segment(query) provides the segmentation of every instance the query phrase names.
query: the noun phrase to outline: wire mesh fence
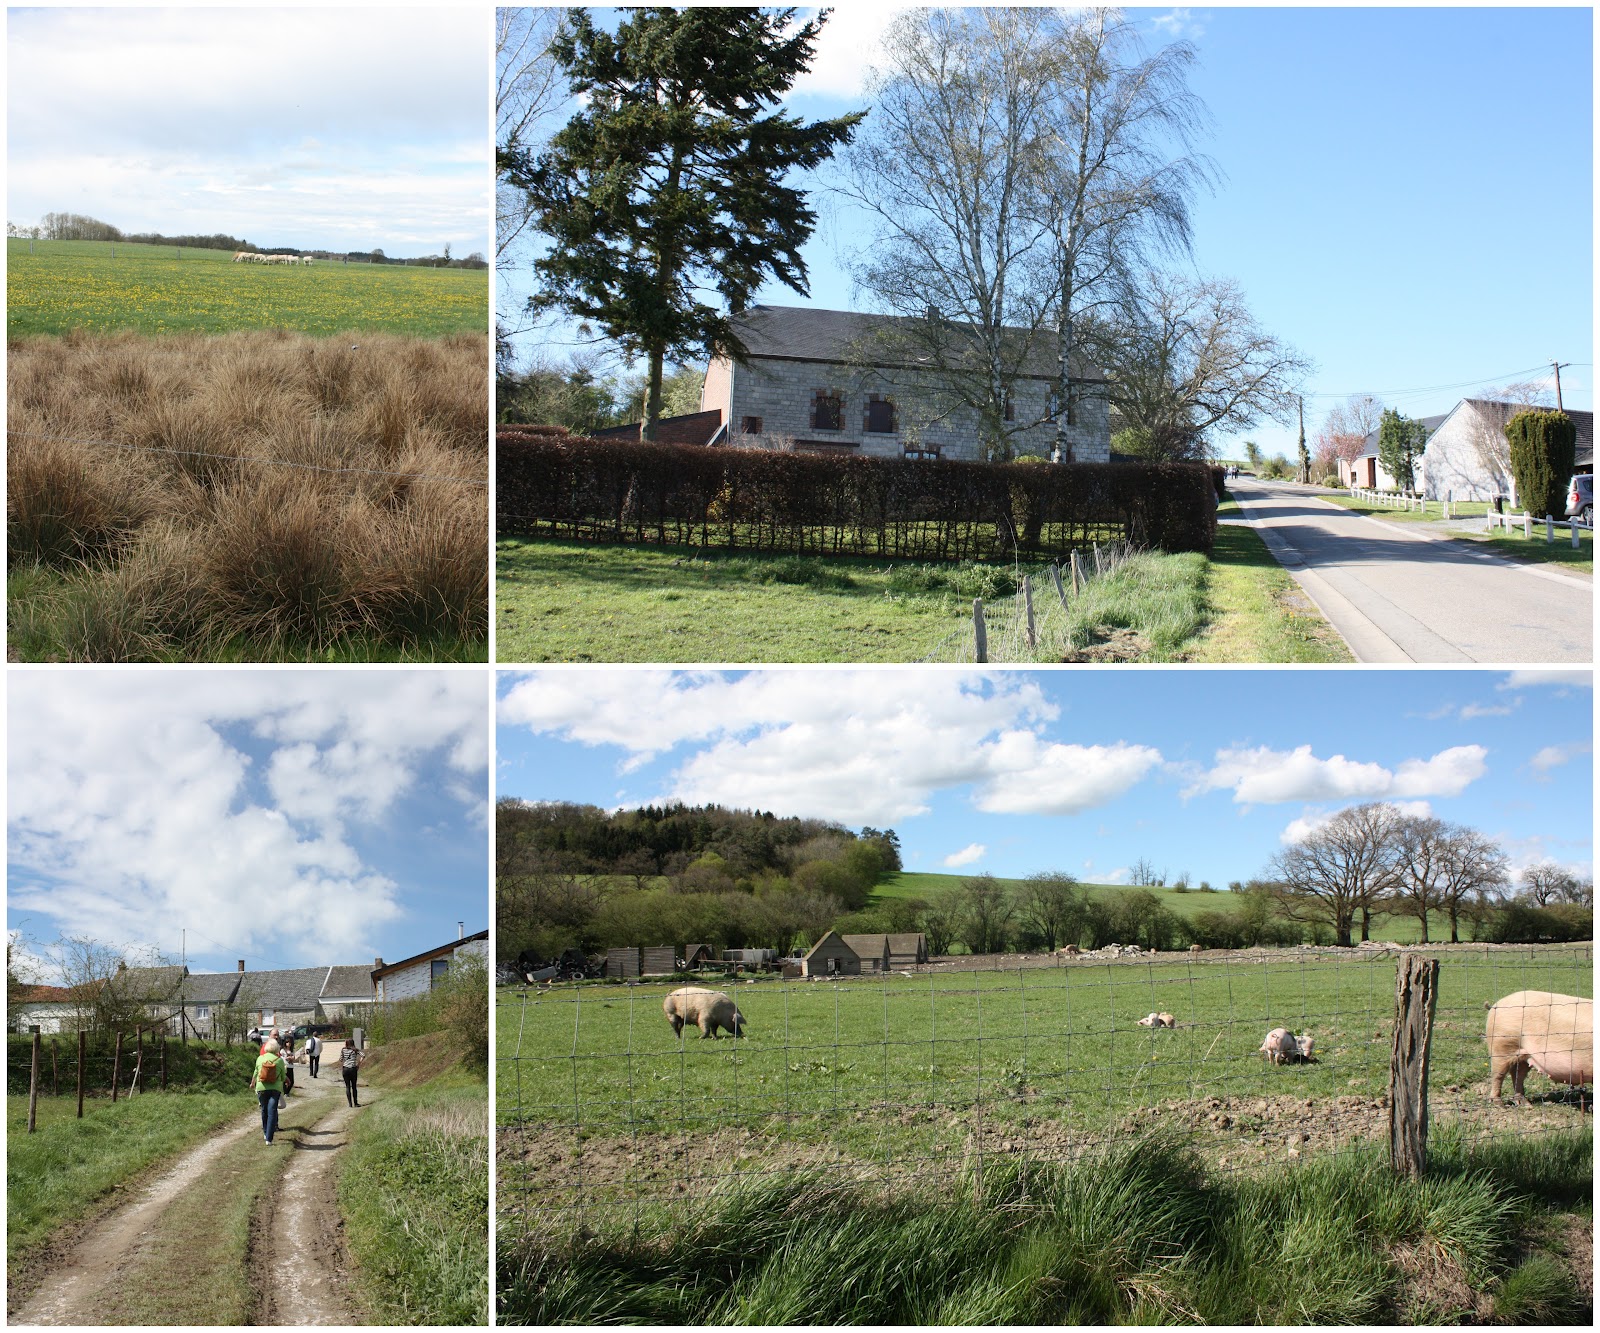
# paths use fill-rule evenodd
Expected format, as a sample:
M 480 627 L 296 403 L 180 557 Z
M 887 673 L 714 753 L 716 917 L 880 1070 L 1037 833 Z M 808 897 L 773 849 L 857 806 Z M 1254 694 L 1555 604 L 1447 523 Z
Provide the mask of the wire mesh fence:
M 721 986 L 742 1016 L 742 1035 L 704 1041 L 692 1025 L 677 1039 L 661 1008 L 679 981 L 501 989 L 496 1000 L 501 1211 L 536 1233 L 608 1228 L 695 1207 L 728 1184 L 781 1180 L 796 1190 L 845 1179 L 941 1190 L 1003 1161 L 1069 1161 L 1160 1125 L 1188 1134 L 1215 1168 L 1232 1171 L 1362 1147 L 1388 1137 L 1398 951 L 1307 949 L 1198 956 L 1008 959 L 1005 966 L 953 968 L 936 964 L 866 977 L 822 980 L 731 979 Z M 1522 990 L 1592 997 L 1591 948 L 1459 946 L 1426 951 L 1441 959 L 1427 1083 L 1432 1132 L 1468 1138 L 1541 1135 L 1589 1125 L 1579 1090 L 1529 1074 L 1526 1105 L 1491 1096 L 1486 1006 Z M 1261 1049 L 1276 1028 L 1304 1040 L 1310 1057 L 1277 1063 Z M 1544 1034 L 1549 1047 L 1593 1039 L 1567 1031 Z
M 1024 576 L 1018 589 L 1009 598 L 975 599 L 972 616 L 944 638 L 920 661 L 927 663 L 1013 663 L 1059 661 L 1087 645 L 1089 626 L 1073 614 L 1074 600 L 1094 582 L 1103 580 L 1119 571 L 1140 551 L 1131 543 L 1119 541 L 1095 544 L 1065 564 L 1054 562 L 1041 573 Z

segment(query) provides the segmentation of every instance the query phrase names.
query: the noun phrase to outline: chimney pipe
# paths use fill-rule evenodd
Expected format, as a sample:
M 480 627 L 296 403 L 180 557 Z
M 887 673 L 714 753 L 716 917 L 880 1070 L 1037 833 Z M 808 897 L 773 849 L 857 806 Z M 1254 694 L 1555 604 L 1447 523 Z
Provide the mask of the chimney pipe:
M 380 956 L 374 958 L 374 969 L 382 968 L 384 965 L 384 959 Z
M 464 939 L 464 921 L 458 920 L 458 940 Z
M 245 972 L 245 960 L 241 959 L 237 961 L 237 971 L 241 974 Z

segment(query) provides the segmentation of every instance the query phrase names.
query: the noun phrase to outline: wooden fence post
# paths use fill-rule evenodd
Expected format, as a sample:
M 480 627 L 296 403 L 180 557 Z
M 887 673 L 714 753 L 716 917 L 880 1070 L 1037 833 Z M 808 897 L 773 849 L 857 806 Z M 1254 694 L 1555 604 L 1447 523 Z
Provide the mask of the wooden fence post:
M 1022 586 L 1026 617 L 1026 643 L 1031 652 L 1036 646 L 1036 631 L 1031 582 L 1031 576 L 1024 576 Z
M 1048 568 L 1053 585 L 1064 612 L 1069 609 L 1067 596 L 1065 592 L 1058 563 L 1052 562 Z
M 167 1055 L 168 1039 L 164 1034 L 161 1039 L 160 1050 L 160 1071 L 161 1089 L 166 1092 L 168 1084 Z
M 30 1030 L 32 1037 L 32 1057 L 27 1132 L 31 1134 L 35 1132 L 42 1041 L 40 1025 L 32 1023 Z
M 57 1052 L 57 1043 L 53 1035 L 50 1049 L 51 1055 L 52 1079 L 52 1098 L 59 1097 L 59 1086 Z
M 1425 1165 L 1428 1112 L 1427 1083 L 1433 1021 L 1436 1007 L 1439 959 L 1406 954 L 1397 973 L 1396 1008 L 1389 1087 L 1390 1148 L 1391 1166 L 1398 1173 L 1414 1177 L 1422 1175 Z
M 987 646 L 986 629 L 981 598 L 975 598 L 973 604 L 973 615 L 975 638 L 975 662 L 980 663 L 987 663 Z
M 120 1078 L 120 1063 L 123 1040 L 123 1034 L 119 1031 L 116 1035 L 112 1079 L 111 1083 L 112 1101 L 114 1105 L 119 1097 L 118 1086 Z
M 86 1042 L 87 1032 L 79 1029 L 78 1036 L 77 1095 L 77 1118 L 81 1119 L 83 1115 L 83 1110 L 85 1086 Z

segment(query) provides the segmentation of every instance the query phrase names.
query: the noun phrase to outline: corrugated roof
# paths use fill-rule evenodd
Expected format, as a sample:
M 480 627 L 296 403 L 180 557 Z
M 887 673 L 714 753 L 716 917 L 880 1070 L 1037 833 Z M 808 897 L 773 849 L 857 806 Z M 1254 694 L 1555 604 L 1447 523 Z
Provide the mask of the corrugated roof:
M 764 304 L 753 306 L 732 321 L 751 358 L 777 358 L 838 363 L 851 361 L 864 348 L 881 339 L 892 343 L 905 328 L 919 323 L 906 317 Z M 1056 367 L 1052 332 L 1041 332 L 1026 369 L 1031 376 L 1053 377 Z M 1072 373 L 1074 379 L 1104 380 L 1103 371 L 1074 359 Z M 1027 331 L 1018 329 L 1011 331 L 1024 336 Z

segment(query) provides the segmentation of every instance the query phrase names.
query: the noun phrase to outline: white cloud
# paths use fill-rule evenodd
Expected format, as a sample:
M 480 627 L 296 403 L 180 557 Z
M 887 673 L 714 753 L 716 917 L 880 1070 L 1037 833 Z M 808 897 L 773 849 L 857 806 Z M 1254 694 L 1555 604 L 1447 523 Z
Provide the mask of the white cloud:
M 992 813 L 1027 814 L 1073 814 L 1112 802 L 1141 780 L 1161 763 L 1161 753 L 1153 748 L 1125 743 L 1090 746 L 1044 742 L 1031 732 L 1013 731 L 1002 734 L 987 752 L 990 775 L 980 784 L 976 799 L 979 808 Z
M 981 859 L 986 853 L 987 849 L 984 844 L 974 843 L 945 857 L 942 863 L 948 868 L 958 868 L 973 864 Z
M 1592 745 L 1587 742 L 1575 742 L 1567 745 L 1552 745 L 1541 748 L 1529 761 L 1529 765 L 1537 778 L 1548 780 L 1553 770 L 1566 764 L 1578 757 L 1592 752 Z
M 443 758 L 448 776 L 441 790 L 474 815 L 486 806 L 487 723 L 482 682 L 467 673 L 408 671 L 13 673 L 8 680 L 10 906 L 50 919 L 58 930 L 119 944 L 165 942 L 187 924 L 214 938 L 258 947 L 275 938 L 303 948 L 336 936 L 355 949 L 373 927 L 402 915 L 396 881 L 357 851 L 356 835 L 377 833 L 400 797 L 414 787 L 424 758 Z
M 1468 721 L 1485 717 L 1510 716 L 1520 705 L 1521 699 L 1513 699 L 1509 705 L 1499 705 L 1470 703 L 1461 707 L 1458 715 L 1461 720 Z
M 1288 824 L 1279 836 L 1280 844 L 1287 845 L 1302 842 L 1327 824 L 1338 811 L 1329 807 L 1328 809 L 1309 810 Z M 1425 800 L 1395 801 L 1394 806 L 1404 815 L 1419 818 L 1428 818 L 1432 816 L 1433 810 L 1431 803 Z
M 1286 752 L 1266 748 L 1218 751 L 1213 768 L 1194 781 L 1183 793 L 1187 797 L 1215 790 L 1232 789 L 1234 802 L 1244 805 L 1270 804 L 1291 801 L 1360 801 L 1457 795 L 1487 771 L 1485 748 L 1476 745 L 1453 747 L 1426 759 L 1407 759 L 1392 770 L 1378 763 L 1364 763 L 1339 755 L 1320 760 L 1308 744 Z
M 1533 669 L 1509 672 L 1495 687 L 1500 690 L 1509 690 L 1544 687 L 1593 689 L 1593 672 L 1581 669 Z
M 835 7 L 817 40 L 816 53 L 810 69 L 797 78 L 790 95 L 814 94 L 832 97 L 860 98 L 864 92 L 869 67 L 880 62 L 887 28 L 903 10 L 900 6 L 858 5 Z M 816 9 L 804 9 L 796 15 L 801 22 L 815 17 Z
M 1165 13 L 1152 16 L 1148 21 L 1162 36 L 1165 40 L 1198 40 L 1205 32 L 1205 23 L 1195 18 L 1190 8 L 1175 8 Z

